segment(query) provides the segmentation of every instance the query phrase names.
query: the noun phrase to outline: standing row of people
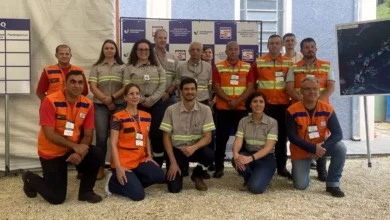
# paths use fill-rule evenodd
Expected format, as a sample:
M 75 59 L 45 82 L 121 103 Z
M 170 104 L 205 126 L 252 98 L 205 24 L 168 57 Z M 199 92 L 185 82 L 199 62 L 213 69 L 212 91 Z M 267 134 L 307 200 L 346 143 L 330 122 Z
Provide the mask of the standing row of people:
M 342 137 L 337 118 L 330 105 L 317 100 L 317 86 L 320 100 L 327 100 L 333 91 L 334 81 L 329 62 L 318 60 L 315 55 L 316 49 L 314 39 L 307 38 L 300 43 L 303 60 L 296 63 L 281 54 L 282 38 L 273 34 L 268 41 L 269 53 L 250 64 L 239 60 L 239 43 L 231 41 L 226 46 L 227 59 L 216 64 L 213 70 L 207 62 L 201 60 L 202 44 L 198 42 L 191 43 L 189 48 L 190 60 L 179 65 L 174 55 L 165 50 L 167 32 L 159 29 L 155 35 L 155 50 L 148 40 L 137 41 L 131 51 L 127 66 L 121 61 L 116 43 L 108 39 L 104 42 L 99 59 L 93 66 L 89 79 L 91 91 L 94 95 L 93 104 L 81 94 L 85 87 L 85 77 L 81 70 L 70 66 L 70 47 L 61 44 L 56 50 L 59 64 L 43 70 L 50 87 L 44 95 L 42 88 L 36 93 L 42 100 L 40 112 L 41 131 L 38 148 L 44 174 L 43 178 L 28 171 L 23 173 L 24 189 L 27 196 L 35 197 L 38 192 L 51 203 L 61 203 L 65 199 L 66 189 L 66 162 L 78 165 L 81 179 L 79 201 L 100 202 L 102 198 L 93 192 L 94 178 L 99 171 L 98 179 L 104 178 L 104 165 L 109 131 L 112 151 L 111 160 L 112 175 L 107 183 L 109 191 L 137 200 L 144 199 L 143 188 L 165 180 L 161 167 L 166 151 L 168 190 L 174 193 L 182 189 L 183 170 L 188 169 L 188 161 L 199 162 L 191 177 L 197 190 L 208 190 L 204 180 L 204 169 L 215 163 L 215 179 L 224 176 L 224 162 L 226 147 L 232 129 L 237 133 L 233 146 L 233 165 L 244 178 L 244 187 L 255 193 L 263 193 L 276 170 L 281 176 L 292 177 L 286 167 L 287 156 L 286 152 L 287 134 L 286 127 L 296 129 L 288 130 L 293 168 L 292 176 L 294 186 L 299 189 L 306 189 L 309 183 L 307 166 L 313 159 L 323 159 L 318 163 L 319 178 L 327 182 L 327 191 L 336 196 L 344 196 L 338 185 L 345 159 L 345 147 L 340 141 Z M 206 105 L 213 104 L 212 92 L 216 96 L 216 154 L 209 148 L 204 148 L 212 141 L 212 132 L 215 128 L 211 109 Z M 51 189 L 55 186 L 51 170 L 60 170 L 56 187 L 60 192 Z M 326 176 L 326 154 L 332 157 L 330 169 L 331 175 Z M 96 146 L 91 145 L 94 125 L 96 129 Z M 66 57 L 69 66 L 60 64 Z M 295 104 L 289 107 L 290 97 Z M 61 49 L 67 49 L 68 53 L 60 53 Z M 305 82 L 311 88 L 302 88 Z M 312 92 L 305 97 L 304 91 Z M 175 90 L 179 86 L 180 96 Z M 69 73 L 65 74 L 64 69 L 68 68 Z M 253 113 L 248 115 L 248 109 Z

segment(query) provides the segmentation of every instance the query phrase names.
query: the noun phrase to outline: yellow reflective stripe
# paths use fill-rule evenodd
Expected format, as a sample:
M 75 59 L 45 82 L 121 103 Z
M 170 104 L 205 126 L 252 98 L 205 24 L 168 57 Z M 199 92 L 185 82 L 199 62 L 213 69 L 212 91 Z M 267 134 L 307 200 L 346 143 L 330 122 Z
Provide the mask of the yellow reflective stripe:
M 203 131 L 207 131 L 215 129 L 215 127 L 214 123 L 209 123 L 202 126 Z
M 277 141 L 278 140 L 278 136 L 274 134 L 267 134 L 267 139 L 270 140 L 276 140 Z
M 234 87 L 234 95 L 239 95 L 243 94 L 246 89 L 246 87 Z
M 172 126 L 169 124 L 162 122 L 160 126 L 160 129 L 165 131 L 170 132 L 172 131 Z
M 97 77 L 89 77 L 88 81 L 93 82 L 97 83 L 95 82 L 97 82 Z
M 212 80 L 209 80 L 209 81 L 208 85 L 212 85 Z
M 263 89 L 274 89 L 274 81 L 259 81 L 258 79 L 258 88 Z
M 234 90 L 233 87 L 221 87 L 221 88 L 226 95 L 233 95 L 234 94 Z
M 239 131 L 237 131 L 236 134 L 237 137 L 239 137 L 243 138 L 243 132 Z
M 167 70 L 166 75 L 167 76 L 173 77 L 175 74 L 172 72 L 168 72 Z
M 276 81 L 275 84 L 275 89 L 281 90 L 285 89 L 286 84 L 285 81 Z
M 203 136 L 201 135 L 172 135 L 172 140 L 181 141 L 186 141 L 197 140 L 201 138 Z
M 161 126 L 164 126 L 168 128 L 172 129 L 172 125 L 168 124 L 168 123 L 163 122 L 162 121 Z
M 208 86 L 202 86 L 198 85 L 198 91 L 203 91 L 208 90 Z
M 265 143 L 265 141 L 257 140 L 249 140 L 251 139 L 247 140 L 246 138 L 245 142 L 250 145 L 264 145 Z
M 99 83 L 107 81 L 116 81 L 122 83 L 123 81 L 122 80 L 114 79 L 99 79 L 98 82 Z
M 300 89 L 301 88 L 296 88 L 296 92 L 297 90 L 299 93 Z M 321 91 L 325 90 L 325 88 L 320 88 L 320 92 Z

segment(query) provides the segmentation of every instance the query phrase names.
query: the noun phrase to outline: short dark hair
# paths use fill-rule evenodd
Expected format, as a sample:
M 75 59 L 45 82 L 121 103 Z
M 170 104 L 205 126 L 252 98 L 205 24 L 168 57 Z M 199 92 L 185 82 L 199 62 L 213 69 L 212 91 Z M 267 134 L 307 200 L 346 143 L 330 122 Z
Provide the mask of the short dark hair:
M 190 77 L 185 77 L 181 80 L 180 85 L 180 90 L 182 90 L 184 86 L 184 85 L 188 84 L 193 83 L 195 84 L 195 88 L 197 91 L 197 83 L 195 79 Z
M 293 37 L 296 38 L 295 34 L 291 33 L 287 33 L 283 36 L 283 40 L 284 42 L 285 38 L 289 37 Z
M 58 45 L 55 50 L 57 55 L 57 53 L 58 53 L 60 48 L 68 48 L 70 53 L 71 53 L 71 49 L 68 45 L 62 44 L 60 45 Z
M 268 41 L 273 38 L 280 38 L 280 40 L 282 40 L 281 36 L 276 34 L 272 34 L 268 39 Z
M 142 40 L 138 40 L 133 46 L 131 51 L 130 52 L 130 56 L 129 56 L 127 65 L 131 65 L 135 66 L 137 63 L 138 59 L 137 52 L 139 44 L 144 43 L 148 45 L 149 49 L 149 58 L 150 65 L 159 66 L 159 64 L 157 61 L 157 59 L 153 50 L 153 49 L 152 45 L 150 41 L 146 39 L 140 39 Z
M 66 75 L 65 80 L 67 82 L 71 75 L 72 76 L 76 76 L 81 75 L 82 77 L 83 73 L 83 72 L 79 70 L 73 70 L 69 71 Z M 84 81 L 84 76 L 83 79 Z
M 93 64 L 93 66 L 95 66 L 101 63 L 105 60 L 104 50 L 104 46 L 108 43 L 113 44 L 115 48 L 115 51 L 114 58 L 117 64 L 121 65 L 125 64 L 124 63 L 120 57 L 119 52 L 117 45 L 114 40 L 108 39 L 104 41 L 102 47 L 101 46 L 101 51 L 98 59 L 96 63 Z
M 159 29 L 155 32 L 154 37 L 155 38 L 156 38 L 158 34 L 158 33 L 162 32 L 166 32 L 164 33 L 168 34 L 166 30 L 164 29 Z
M 261 97 L 264 99 L 265 106 L 264 109 L 264 113 L 267 107 L 267 100 L 265 95 L 261 92 L 255 91 L 257 92 L 252 93 L 248 98 L 245 104 L 246 109 L 250 112 L 252 112 L 252 110 L 250 106 L 251 103 L 255 98 L 260 96 Z
M 212 47 L 210 46 L 204 46 L 202 51 L 204 52 L 205 51 L 209 49 L 213 52 L 214 52 Z
M 126 96 L 128 92 L 132 87 L 136 87 L 139 91 L 140 92 L 141 92 L 140 88 L 137 84 L 131 83 L 129 83 L 129 85 L 128 83 L 124 89 L 124 95 Z
M 316 43 L 314 39 L 309 37 L 310 38 L 306 38 L 301 41 L 300 46 L 301 50 L 303 48 L 303 44 L 307 42 L 314 42 L 315 46 L 316 44 Z

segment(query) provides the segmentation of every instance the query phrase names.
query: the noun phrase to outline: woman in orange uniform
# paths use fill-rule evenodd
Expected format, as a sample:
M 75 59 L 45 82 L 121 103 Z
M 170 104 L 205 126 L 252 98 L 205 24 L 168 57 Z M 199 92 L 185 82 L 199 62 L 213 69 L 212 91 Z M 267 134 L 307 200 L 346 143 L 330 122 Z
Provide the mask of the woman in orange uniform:
M 131 83 L 126 86 L 124 90 L 124 97 L 127 102 L 126 108 L 118 113 L 114 114 L 111 124 L 111 162 L 112 176 L 108 178 L 108 189 L 110 193 L 118 194 L 129 198 L 135 201 L 143 200 L 145 196 L 144 188 L 154 184 L 159 183 L 164 181 L 164 172 L 152 158 L 149 137 L 148 138 L 151 121 L 151 117 L 149 113 L 143 111 L 137 110 L 137 106 L 140 100 L 140 88 L 136 85 Z

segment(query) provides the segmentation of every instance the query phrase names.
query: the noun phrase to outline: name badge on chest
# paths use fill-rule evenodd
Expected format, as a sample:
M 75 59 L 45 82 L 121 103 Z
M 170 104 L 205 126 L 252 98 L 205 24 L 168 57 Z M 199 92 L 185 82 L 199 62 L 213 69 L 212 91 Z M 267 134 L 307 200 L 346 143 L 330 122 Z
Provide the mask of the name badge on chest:
M 232 74 L 230 80 L 230 84 L 233 85 L 238 85 L 239 83 L 239 75 L 237 74 Z
M 276 71 L 275 74 L 275 80 L 277 81 L 281 81 L 279 82 L 286 81 L 284 79 L 284 75 L 282 71 Z
M 315 125 L 311 125 L 307 127 L 309 138 L 312 139 L 318 138 L 320 137 L 317 126 Z
M 310 77 L 315 78 L 315 75 L 313 74 L 307 74 L 306 77 Z
M 144 74 L 144 82 L 145 82 L 149 83 L 150 81 L 150 77 L 147 73 L 145 76 Z
M 73 136 L 74 126 L 74 122 L 72 121 L 66 121 L 64 132 L 64 136 Z
M 136 146 L 143 146 L 143 134 L 139 132 L 137 132 L 136 137 Z

